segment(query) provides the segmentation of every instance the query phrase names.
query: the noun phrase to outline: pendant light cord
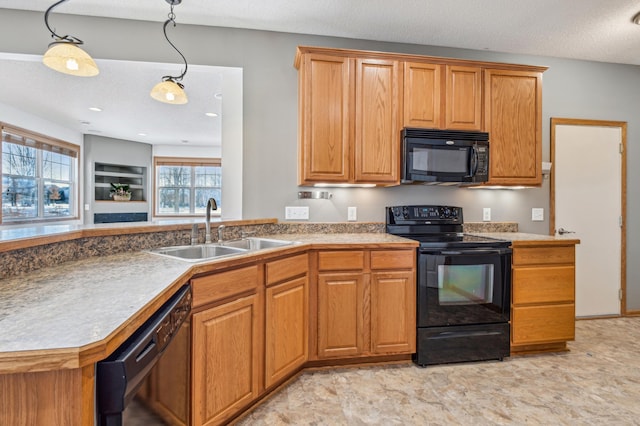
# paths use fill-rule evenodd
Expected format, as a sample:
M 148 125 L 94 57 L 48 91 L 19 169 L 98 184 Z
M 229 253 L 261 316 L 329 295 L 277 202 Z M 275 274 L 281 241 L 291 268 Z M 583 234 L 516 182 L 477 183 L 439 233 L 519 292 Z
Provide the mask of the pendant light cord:
M 68 0 L 60 0 L 49 7 L 44 14 L 44 18 L 45 24 L 47 28 L 50 32 L 52 38 L 56 39 L 57 42 L 63 41 L 70 42 L 77 45 L 82 45 L 83 41 L 73 36 L 68 35 L 62 36 L 58 35 L 50 26 L 48 20 L 49 15 L 52 10 L 59 5 Z
M 178 53 L 182 57 L 185 66 L 183 71 L 181 75 L 177 76 L 163 76 L 163 80 L 181 81 L 187 72 L 188 66 L 187 61 L 185 57 L 177 47 L 172 43 L 167 34 L 167 27 L 169 23 L 173 23 L 174 28 L 177 25 L 175 21 L 176 14 L 173 11 L 174 6 L 171 3 L 171 9 L 168 15 L 168 19 L 164 22 L 163 29 L 164 35 L 167 41 Z M 62 2 L 67 0 L 61 0 Z

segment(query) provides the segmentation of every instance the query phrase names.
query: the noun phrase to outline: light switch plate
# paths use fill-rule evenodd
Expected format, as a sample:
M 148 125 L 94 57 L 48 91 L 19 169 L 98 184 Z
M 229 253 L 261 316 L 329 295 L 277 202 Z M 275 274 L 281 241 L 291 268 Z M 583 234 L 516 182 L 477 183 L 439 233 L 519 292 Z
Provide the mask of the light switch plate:
M 357 207 L 348 207 L 348 215 L 347 220 L 350 221 L 356 221 L 357 219 Z
M 285 219 L 290 220 L 309 220 L 309 206 L 286 206 L 285 209 Z
M 532 208 L 532 213 L 531 220 L 534 221 L 544 221 L 544 209 L 542 208 Z
M 483 208 L 483 221 L 491 221 L 491 208 Z

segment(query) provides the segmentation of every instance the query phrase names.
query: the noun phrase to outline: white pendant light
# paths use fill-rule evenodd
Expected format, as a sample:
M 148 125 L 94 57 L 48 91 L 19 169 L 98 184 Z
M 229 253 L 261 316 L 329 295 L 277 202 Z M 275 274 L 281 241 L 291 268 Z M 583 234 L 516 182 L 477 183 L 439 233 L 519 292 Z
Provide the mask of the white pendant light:
M 85 77 L 98 75 L 99 70 L 95 62 L 88 53 L 83 50 L 79 46 L 83 44 L 82 40 L 68 35 L 60 36 L 54 32 L 51 28 L 48 21 L 49 14 L 51 10 L 67 0 L 60 0 L 48 8 L 44 16 L 45 24 L 50 32 L 55 41 L 50 44 L 49 48 L 43 57 L 43 63 L 50 68 L 59 72 L 72 75 Z
M 169 23 L 172 23 L 174 27 L 176 26 L 175 17 L 173 10 L 174 5 L 180 4 L 182 0 L 164 0 L 171 5 L 171 8 L 168 18 L 163 25 L 163 32 L 166 40 L 178 53 L 182 57 L 185 66 L 181 75 L 177 76 L 166 76 L 162 77 L 162 81 L 154 86 L 150 93 L 152 98 L 161 102 L 172 104 L 186 104 L 188 99 L 183 86 L 180 82 L 186 74 L 188 67 L 187 61 L 185 57 L 169 39 L 167 35 L 166 29 Z
M 152 98 L 161 102 L 176 104 L 186 104 L 188 101 L 186 94 L 183 89 L 183 85 L 172 80 L 169 79 L 156 84 L 153 88 L 150 94 Z

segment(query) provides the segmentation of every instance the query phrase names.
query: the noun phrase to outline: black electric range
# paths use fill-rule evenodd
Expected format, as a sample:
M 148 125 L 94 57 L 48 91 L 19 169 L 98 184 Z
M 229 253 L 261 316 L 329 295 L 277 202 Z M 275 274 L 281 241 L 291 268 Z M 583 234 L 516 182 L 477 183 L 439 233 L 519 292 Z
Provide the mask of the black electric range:
M 510 327 L 511 255 L 510 241 L 467 234 L 463 233 L 463 212 L 461 207 L 421 205 L 387 207 L 386 229 L 388 233 L 419 241 L 416 270 L 417 298 L 417 330 L 416 353 L 412 359 L 420 366 L 445 363 L 500 359 L 510 355 Z

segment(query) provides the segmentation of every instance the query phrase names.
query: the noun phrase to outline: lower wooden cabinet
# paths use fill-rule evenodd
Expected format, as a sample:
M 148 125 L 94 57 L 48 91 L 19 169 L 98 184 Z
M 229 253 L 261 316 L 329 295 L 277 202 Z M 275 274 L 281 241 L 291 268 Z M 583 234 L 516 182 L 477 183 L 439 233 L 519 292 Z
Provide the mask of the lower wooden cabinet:
M 573 244 L 560 246 L 529 246 L 523 247 L 513 246 L 511 340 L 511 353 L 566 350 L 566 341 L 574 340 L 575 336 L 575 249 Z
M 308 351 L 308 280 L 306 274 L 304 276 L 289 280 L 267 288 L 265 294 L 265 388 L 268 388 L 289 376 L 301 367 L 307 361 Z
M 389 272 L 373 272 L 372 275 L 370 291 L 371 295 L 371 352 L 375 354 L 398 353 L 415 353 L 416 337 L 416 296 L 414 272 L 408 271 L 391 271 Z
M 238 266 L 224 271 L 198 276 L 191 280 L 194 290 L 194 311 L 189 322 L 183 325 L 152 373 L 149 390 L 142 398 L 170 425 L 218 425 L 227 423 L 256 401 L 294 375 L 311 359 L 309 348 L 319 349 L 313 358 L 336 359 L 385 355 L 412 354 L 415 350 L 415 249 L 400 250 L 336 250 L 320 252 L 316 259 L 318 270 L 313 265 L 307 252 Z M 317 294 L 311 297 L 311 281 Z M 316 305 L 311 310 L 310 300 Z
M 344 357 L 360 355 L 365 352 L 364 342 L 365 338 L 364 320 L 365 278 L 361 272 L 353 273 L 319 273 L 318 278 L 318 356 L 322 358 L 331 357 Z
M 415 250 L 351 250 L 347 251 L 318 251 L 317 300 L 317 328 L 318 332 L 317 351 L 317 358 L 345 358 L 363 356 L 395 354 L 409 354 L 415 352 L 415 302 L 416 293 L 415 282 Z
M 258 295 L 251 295 L 193 315 L 192 320 L 193 333 L 192 348 L 192 421 L 194 425 L 214 425 L 230 418 L 259 396 L 260 370 L 262 355 L 262 312 Z

